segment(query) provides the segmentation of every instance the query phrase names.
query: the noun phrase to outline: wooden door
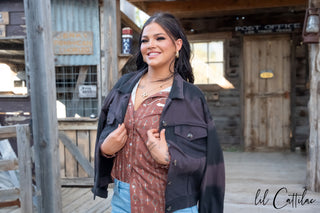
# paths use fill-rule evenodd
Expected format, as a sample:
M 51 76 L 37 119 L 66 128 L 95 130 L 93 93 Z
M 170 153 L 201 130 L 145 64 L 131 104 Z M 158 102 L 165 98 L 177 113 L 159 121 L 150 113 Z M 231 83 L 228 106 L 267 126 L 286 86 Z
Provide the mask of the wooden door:
M 251 37 L 249 36 L 244 39 L 244 127 L 244 140 L 246 150 L 269 149 L 289 148 L 290 144 L 290 38 L 287 36 L 259 36 Z M 262 76 L 266 77 L 274 76 L 271 78 L 263 78 Z

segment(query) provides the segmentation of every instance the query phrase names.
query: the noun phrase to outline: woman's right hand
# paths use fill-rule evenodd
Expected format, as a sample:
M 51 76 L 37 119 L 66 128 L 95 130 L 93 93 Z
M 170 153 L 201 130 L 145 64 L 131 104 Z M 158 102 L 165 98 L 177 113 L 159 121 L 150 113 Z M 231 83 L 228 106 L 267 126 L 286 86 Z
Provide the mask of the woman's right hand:
M 127 135 L 127 131 L 123 122 L 121 125 L 119 124 L 117 129 L 116 129 L 107 136 L 101 145 L 100 150 L 101 148 L 102 153 L 106 154 L 107 155 L 112 155 L 116 153 L 120 150 L 122 149 L 126 142 L 128 137 Z

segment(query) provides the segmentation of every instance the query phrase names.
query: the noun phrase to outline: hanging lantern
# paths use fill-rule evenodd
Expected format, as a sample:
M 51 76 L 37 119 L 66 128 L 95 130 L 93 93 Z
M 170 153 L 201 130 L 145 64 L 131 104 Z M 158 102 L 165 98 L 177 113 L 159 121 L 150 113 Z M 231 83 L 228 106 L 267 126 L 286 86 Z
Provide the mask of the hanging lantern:
M 319 13 L 320 12 L 319 8 L 310 8 L 306 10 L 306 13 L 304 23 L 302 36 L 303 38 L 303 42 L 306 43 L 319 43 L 320 30 L 320 26 Z

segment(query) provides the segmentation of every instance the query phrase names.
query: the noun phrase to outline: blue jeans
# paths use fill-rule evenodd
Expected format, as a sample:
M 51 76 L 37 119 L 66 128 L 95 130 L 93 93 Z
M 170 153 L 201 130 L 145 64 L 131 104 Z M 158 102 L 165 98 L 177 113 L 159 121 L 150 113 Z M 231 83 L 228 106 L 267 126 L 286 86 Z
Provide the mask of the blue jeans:
M 174 211 L 174 213 L 198 213 L 198 210 L 197 205 L 183 209 L 179 209 L 181 210 Z
M 130 187 L 129 183 L 122 182 L 116 179 L 114 179 L 114 192 L 111 203 L 112 211 L 112 213 L 129 213 L 131 212 L 130 199 Z
M 112 213 L 129 213 L 131 212 L 130 201 L 130 187 L 129 183 L 122 182 L 116 179 L 114 179 L 114 192 L 111 203 L 112 211 Z M 194 207 L 189 207 L 187 208 L 174 211 L 174 213 L 198 213 L 198 209 L 197 206 L 192 206 Z

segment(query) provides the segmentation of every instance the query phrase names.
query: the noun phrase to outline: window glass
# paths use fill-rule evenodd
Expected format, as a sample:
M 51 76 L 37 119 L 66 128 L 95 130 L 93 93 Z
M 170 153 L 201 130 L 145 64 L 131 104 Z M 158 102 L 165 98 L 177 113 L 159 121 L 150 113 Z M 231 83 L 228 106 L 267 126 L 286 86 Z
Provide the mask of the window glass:
M 96 66 L 69 66 L 67 67 L 56 67 L 56 79 L 57 101 L 57 114 L 58 118 L 75 117 L 84 117 L 97 116 L 98 111 L 97 76 L 97 70 Z
M 208 58 L 207 54 L 207 50 L 208 48 L 207 43 L 194 43 L 193 46 L 193 52 L 195 56 L 196 56 L 198 60 L 202 60 L 202 61 L 206 62 Z
M 195 84 L 217 84 L 224 88 L 233 88 L 233 85 L 226 79 L 224 75 L 225 71 L 224 46 L 224 41 L 220 41 L 198 42 L 190 42 L 193 55 L 191 63 L 193 70 L 195 78 Z
M 217 42 L 211 42 L 207 45 L 209 45 L 209 61 L 216 62 L 223 62 L 224 60 L 224 56 L 223 58 L 224 53 L 223 48 L 223 42 L 219 41 Z

